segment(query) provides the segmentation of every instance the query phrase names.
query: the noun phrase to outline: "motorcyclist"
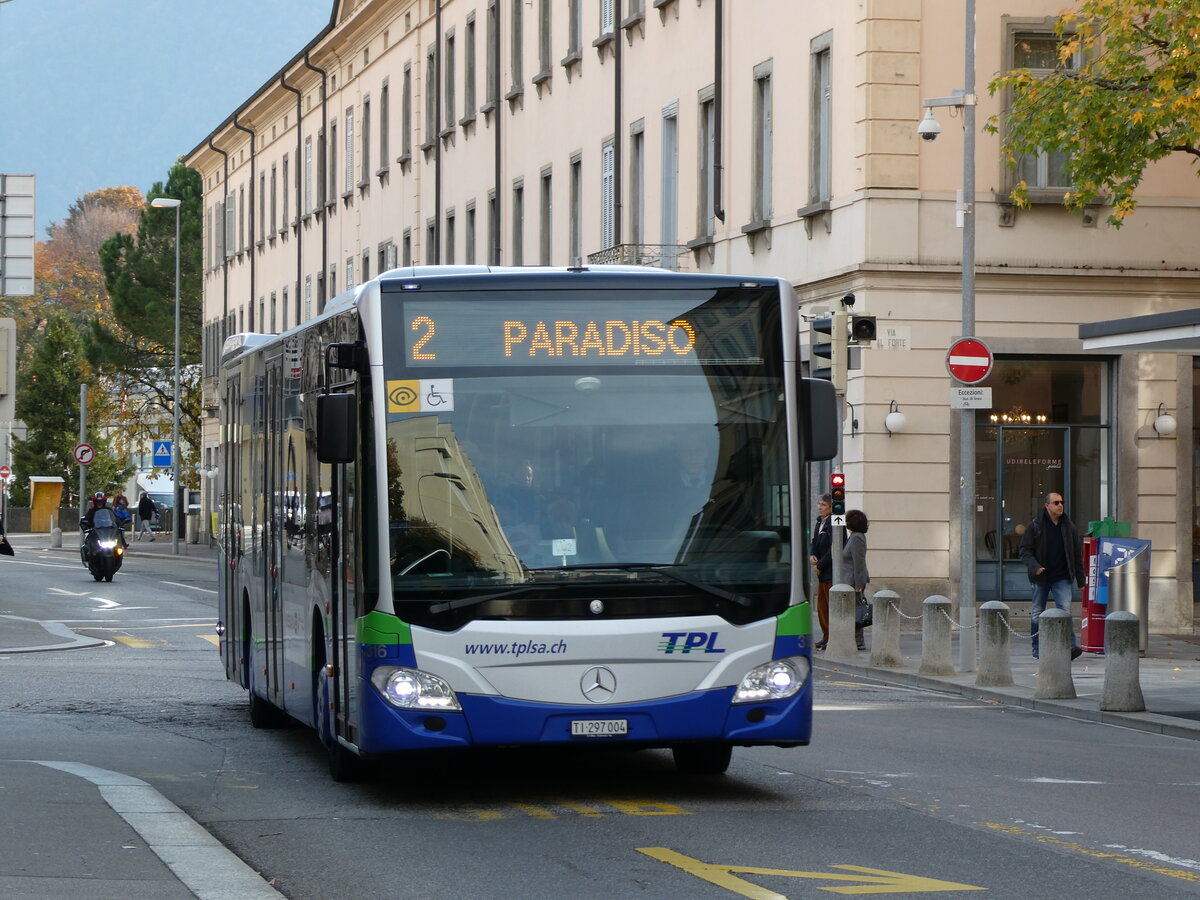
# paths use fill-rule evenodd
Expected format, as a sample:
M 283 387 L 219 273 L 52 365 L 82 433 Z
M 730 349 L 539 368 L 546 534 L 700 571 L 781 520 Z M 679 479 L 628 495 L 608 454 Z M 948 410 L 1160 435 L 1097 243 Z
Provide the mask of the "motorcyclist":
M 81 519 L 81 530 L 86 531 L 91 530 L 93 526 L 94 512 L 98 509 L 107 507 L 107 498 L 105 492 L 96 492 L 89 500 L 89 505 L 85 514 Z

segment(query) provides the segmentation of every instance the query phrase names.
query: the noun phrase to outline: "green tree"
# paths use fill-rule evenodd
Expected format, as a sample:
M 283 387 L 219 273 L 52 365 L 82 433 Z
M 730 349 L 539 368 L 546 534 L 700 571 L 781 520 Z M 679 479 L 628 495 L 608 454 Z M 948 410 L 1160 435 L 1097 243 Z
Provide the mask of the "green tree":
M 116 233 L 100 247 L 100 258 L 111 303 L 112 323 L 96 318 L 87 337 L 87 357 L 98 369 L 118 382 L 124 400 L 120 415 L 123 438 L 132 444 L 162 439 L 172 418 L 174 383 L 175 210 L 143 207 L 135 233 Z M 202 308 L 202 184 L 198 174 L 177 161 L 170 170 L 166 182 L 156 182 L 146 196 L 149 201 L 163 196 L 181 200 L 179 253 L 180 267 L 180 343 L 181 383 L 180 390 L 181 464 L 187 472 L 195 470 L 201 431 L 200 367 Z M 194 476 L 184 480 L 194 484 Z
M 1063 198 L 1066 206 L 1078 209 L 1104 201 L 1111 205 L 1110 223 L 1118 228 L 1136 207 L 1135 193 L 1149 164 L 1180 152 L 1200 158 L 1200 4 L 1193 0 L 1082 0 L 1077 11 L 1064 13 L 1056 24 L 1061 68 L 1047 76 L 1021 69 L 1001 74 L 988 85 L 991 93 L 1006 92 L 1012 100 L 1004 118 L 1003 152 L 1012 166 L 1023 156 L 1041 151 L 1064 151 L 1071 190 Z M 1027 205 L 1026 185 L 1020 182 L 1012 194 L 1018 205 Z M 995 117 L 986 126 L 993 133 L 1000 129 Z M 1078 67 L 1066 65 L 1078 59 Z
M 49 319 L 35 354 L 19 376 L 15 413 L 28 425 L 27 439 L 13 438 L 13 468 L 18 477 L 14 480 L 13 497 L 15 505 L 29 505 L 29 476 L 58 476 L 64 479 L 64 505 L 77 506 L 79 502 L 77 486 L 79 469 L 72 452 L 80 438 L 80 385 L 90 381 L 79 334 L 66 315 L 59 313 Z M 96 449 L 96 455 L 87 472 L 88 490 L 110 492 L 121 486 L 134 470 L 119 461 L 110 450 L 109 439 L 103 418 L 96 419 L 94 411 L 103 407 L 89 403 L 88 442 Z

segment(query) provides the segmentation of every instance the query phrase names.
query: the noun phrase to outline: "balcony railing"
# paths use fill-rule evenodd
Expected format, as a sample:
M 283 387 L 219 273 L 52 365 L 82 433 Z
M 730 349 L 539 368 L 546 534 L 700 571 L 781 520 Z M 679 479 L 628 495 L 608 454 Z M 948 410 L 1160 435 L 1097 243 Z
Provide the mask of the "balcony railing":
M 602 265 L 611 264 L 652 266 L 674 271 L 685 271 L 691 268 L 691 254 L 686 245 L 641 244 L 618 244 L 595 253 L 589 254 L 587 260 L 589 265 Z

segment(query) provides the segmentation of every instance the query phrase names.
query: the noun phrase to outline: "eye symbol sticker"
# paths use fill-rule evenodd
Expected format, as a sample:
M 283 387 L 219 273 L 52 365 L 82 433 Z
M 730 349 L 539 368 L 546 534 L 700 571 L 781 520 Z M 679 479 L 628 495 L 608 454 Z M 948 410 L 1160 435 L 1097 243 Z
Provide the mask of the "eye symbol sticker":
M 402 383 L 391 390 L 388 395 L 388 399 L 392 405 L 402 407 L 411 405 L 418 400 L 418 394 L 411 386 Z

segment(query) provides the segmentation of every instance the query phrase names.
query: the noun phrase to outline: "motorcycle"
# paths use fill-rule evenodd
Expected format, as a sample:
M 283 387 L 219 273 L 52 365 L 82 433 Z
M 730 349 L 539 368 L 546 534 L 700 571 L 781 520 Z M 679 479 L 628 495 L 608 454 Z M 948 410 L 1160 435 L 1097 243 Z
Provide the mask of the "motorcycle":
M 86 520 L 81 520 L 81 527 L 84 529 L 80 548 L 81 560 L 96 581 L 112 582 L 115 574 L 121 567 L 126 546 L 123 532 L 111 510 L 104 508 L 93 511 L 91 527 L 88 529 Z

